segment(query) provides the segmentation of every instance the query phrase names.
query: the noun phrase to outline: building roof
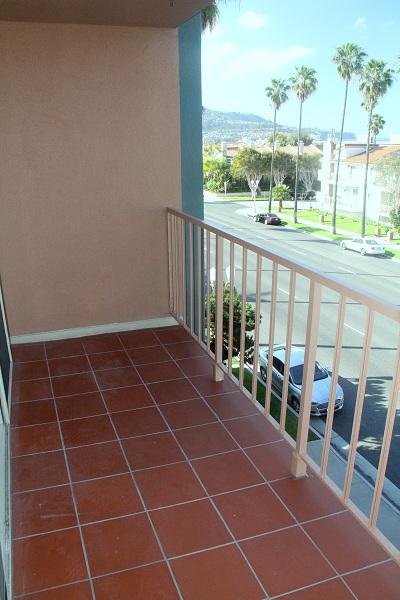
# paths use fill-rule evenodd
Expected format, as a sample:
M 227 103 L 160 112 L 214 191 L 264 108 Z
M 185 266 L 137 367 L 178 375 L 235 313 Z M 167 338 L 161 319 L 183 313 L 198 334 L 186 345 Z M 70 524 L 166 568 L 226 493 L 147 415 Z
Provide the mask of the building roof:
M 387 155 L 396 152 L 400 152 L 400 145 L 389 144 L 387 145 L 371 145 L 370 150 L 369 159 L 369 163 L 373 164 L 377 162 Z M 343 159 L 343 162 L 355 164 L 365 164 L 366 156 L 366 149 L 362 152 L 354 156 L 347 158 Z

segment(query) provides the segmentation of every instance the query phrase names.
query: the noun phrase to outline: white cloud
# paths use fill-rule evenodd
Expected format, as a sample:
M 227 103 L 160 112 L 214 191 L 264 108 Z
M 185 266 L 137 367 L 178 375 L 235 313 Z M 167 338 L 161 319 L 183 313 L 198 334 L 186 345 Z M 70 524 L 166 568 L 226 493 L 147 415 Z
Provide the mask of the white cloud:
M 203 71 L 210 71 L 214 69 L 218 64 L 230 58 L 235 54 L 237 47 L 234 42 L 228 42 L 224 43 L 218 44 L 213 44 L 208 47 L 202 51 L 202 67 Z
M 390 21 L 385 22 L 382 24 L 382 28 L 385 29 L 389 28 L 395 25 L 395 21 L 394 20 L 390 20 Z
M 251 11 L 249 11 L 241 16 L 238 20 L 238 24 L 244 28 L 254 30 L 260 28 L 269 23 L 269 18 L 265 15 L 257 14 Z
M 354 28 L 364 29 L 367 28 L 367 19 L 364 17 L 361 17 L 357 18 L 354 24 Z
M 304 58 L 314 53 L 314 49 L 300 46 L 293 46 L 286 49 L 272 51 L 267 48 L 261 48 L 252 50 L 234 58 L 223 72 L 224 77 L 232 77 L 255 72 L 273 72 L 276 68 L 288 65 L 292 61 Z
M 218 24 L 217 25 L 216 24 L 210 32 L 210 29 L 208 28 L 203 32 L 202 36 L 205 41 L 221 38 L 224 32 L 224 31 L 222 26 Z

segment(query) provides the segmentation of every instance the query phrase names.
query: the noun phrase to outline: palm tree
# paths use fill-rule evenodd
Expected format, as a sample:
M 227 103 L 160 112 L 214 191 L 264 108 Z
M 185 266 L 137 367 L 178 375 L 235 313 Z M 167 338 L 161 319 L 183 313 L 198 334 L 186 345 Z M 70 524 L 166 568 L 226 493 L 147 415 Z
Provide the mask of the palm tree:
M 361 237 L 365 237 L 365 226 L 368 174 L 372 113 L 379 99 L 386 93 L 393 82 L 394 69 L 386 68 L 386 62 L 380 59 L 371 59 L 366 65 L 361 78 L 359 89 L 362 93 L 364 98 L 362 105 L 368 113 L 367 143 L 363 195 L 361 230 Z
M 332 57 L 332 62 L 337 65 L 337 70 L 339 77 L 345 81 L 345 91 L 341 126 L 339 143 L 337 157 L 336 173 L 334 191 L 332 215 L 332 233 L 336 234 L 336 220 L 337 198 L 337 193 L 340 161 L 343 133 L 349 83 L 353 75 L 361 75 L 363 67 L 363 60 L 367 53 L 362 51 L 361 47 L 356 44 L 351 43 L 348 43 L 336 48 L 336 54 Z
M 372 115 L 371 120 L 371 133 L 372 139 L 374 144 L 376 144 L 376 140 L 377 136 L 383 128 L 386 122 L 382 116 L 376 113 Z
M 317 86 L 316 72 L 314 69 L 303 66 L 299 68 L 295 67 L 295 74 L 290 79 L 292 85 L 291 88 L 295 94 L 300 104 L 299 121 L 298 131 L 297 150 L 296 162 L 295 183 L 294 212 L 293 216 L 295 224 L 297 221 L 297 196 L 299 172 L 299 161 L 300 143 L 303 102 L 315 91 Z
M 288 100 L 287 92 L 291 87 L 282 79 L 271 79 L 271 86 L 267 86 L 265 90 L 270 101 L 270 103 L 274 110 L 273 140 L 272 147 L 271 169 L 270 174 L 269 206 L 269 213 L 272 209 L 272 198 L 273 176 L 274 159 L 276 135 L 276 120 L 277 112 L 280 108 L 282 104 Z
M 201 11 L 202 31 L 203 33 L 208 27 L 211 32 L 217 24 L 220 15 L 219 11 L 218 4 L 226 4 L 231 0 L 214 0 Z

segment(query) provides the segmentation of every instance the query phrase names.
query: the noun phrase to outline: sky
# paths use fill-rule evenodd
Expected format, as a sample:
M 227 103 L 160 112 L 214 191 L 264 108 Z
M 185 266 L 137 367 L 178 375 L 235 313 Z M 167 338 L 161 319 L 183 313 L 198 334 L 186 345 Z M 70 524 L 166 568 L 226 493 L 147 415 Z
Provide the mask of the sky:
M 338 76 L 336 66 L 332 61 L 336 48 L 348 42 L 359 44 L 368 55 L 366 59 L 383 59 L 389 68 L 400 69 L 400 0 L 336 0 L 332 3 L 325 0 L 286 0 L 282 3 L 272 0 L 229 0 L 226 6 L 219 1 L 220 17 L 217 28 L 202 35 L 202 82 L 203 106 L 212 110 L 251 113 L 273 121 L 273 111 L 264 91 L 273 78 L 287 78 L 294 74 L 296 67 L 305 66 L 316 70 L 318 82 L 317 90 L 303 103 L 303 127 L 340 130 L 344 97 L 345 83 Z M 400 135 L 400 73 L 386 94 L 379 102 L 374 112 L 382 116 L 387 121 L 380 136 Z M 345 129 L 365 138 L 367 125 L 367 112 L 361 107 L 362 97 L 358 89 L 358 80 L 349 85 Z M 288 99 L 278 112 L 277 123 L 297 127 L 299 116 L 299 103 L 291 92 Z

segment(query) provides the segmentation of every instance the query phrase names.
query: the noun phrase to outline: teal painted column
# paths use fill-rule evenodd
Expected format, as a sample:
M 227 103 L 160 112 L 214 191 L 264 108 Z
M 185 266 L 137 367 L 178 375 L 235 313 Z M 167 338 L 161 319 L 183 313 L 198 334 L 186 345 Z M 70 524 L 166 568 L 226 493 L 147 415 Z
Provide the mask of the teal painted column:
M 181 170 L 182 192 L 182 210 L 191 215 L 203 219 L 204 215 L 203 194 L 202 145 L 202 105 L 201 82 L 201 17 L 199 13 L 184 24 L 178 29 L 179 55 L 180 103 L 181 138 Z

